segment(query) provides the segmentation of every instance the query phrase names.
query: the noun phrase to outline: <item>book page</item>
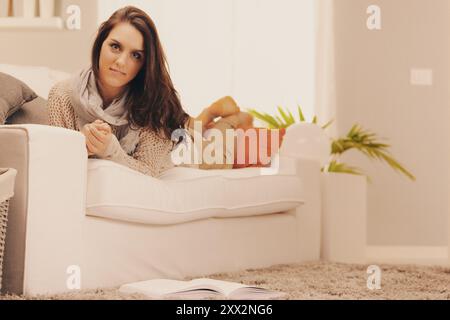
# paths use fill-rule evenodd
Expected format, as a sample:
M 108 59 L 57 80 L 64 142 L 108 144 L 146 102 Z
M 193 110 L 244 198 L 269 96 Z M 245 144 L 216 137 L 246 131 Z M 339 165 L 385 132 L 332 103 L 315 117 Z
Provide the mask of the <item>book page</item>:
M 252 300 L 281 299 L 285 298 L 288 294 L 282 292 L 274 291 L 259 287 L 246 285 L 244 284 L 225 281 L 205 278 L 201 278 L 189 281 L 203 287 L 215 287 L 225 296 L 229 299 Z
M 228 296 L 234 291 L 238 289 L 244 288 L 248 288 L 249 286 L 243 284 L 225 281 L 206 278 L 198 278 L 200 279 L 196 279 L 189 281 L 193 284 L 198 285 L 202 287 L 206 287 L 215 288 L 223 294 L 223 295 Z
M 139 293 L 155 297 L 159 296 L 172 295 L 185 292 L 198 290 L 199 289 L 207 289 L 215 291 L 215 288 L 210 288 L 206 286 L 202 285 L 196 285 L 188 281 L 182 281 L 166 279 L 155 279 L 153 280 L 143 281 L 124 285 L 120 287 L 120 292 L 127 293 Z
M 287 298 L 287 294 L 283 292 L 269 290 L 264 288 L 247 287 L 245 288 L 241 288 L 234 291 L 230 294 L 229 299 L 246 300 L 276 300 L 283 299 Z

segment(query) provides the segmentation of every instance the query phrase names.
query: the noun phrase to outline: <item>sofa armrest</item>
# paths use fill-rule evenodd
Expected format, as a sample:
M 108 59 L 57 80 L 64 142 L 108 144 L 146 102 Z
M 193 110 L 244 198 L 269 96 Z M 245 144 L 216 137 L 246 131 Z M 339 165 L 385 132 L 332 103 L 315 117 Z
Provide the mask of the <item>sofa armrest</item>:
M 47 287 L 51 292 L 66 291 L 67 268 L 72 265 L 81 265 L 81 248 L 80 244 L 82 237 L 82 222 L 85 214 L 87 174 L 87 154 L 84 136 L 78 132 L 61 128 L 38 125 L 13 125 L 9 126 L 0 126 L 0 144 L 2 148 L 0 155 L 0 166 L 15 168 L 18 172 L 14 197 L 11 202 L 7 234 L 5 260 L 5 292 L 34 294 L 37 288 Z

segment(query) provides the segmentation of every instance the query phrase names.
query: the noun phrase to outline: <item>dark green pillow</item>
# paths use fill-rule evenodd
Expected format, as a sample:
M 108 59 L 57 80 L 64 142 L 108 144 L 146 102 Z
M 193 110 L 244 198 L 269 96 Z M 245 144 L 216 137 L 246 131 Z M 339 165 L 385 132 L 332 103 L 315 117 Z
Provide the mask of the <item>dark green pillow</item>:
M 31 101 L 37 98 L 37 94 L 23 82 L 9 75 L 0 72 L 0 125 L 4 124 L 7 118 L 9 117 L 18 110 L 26 103 Z

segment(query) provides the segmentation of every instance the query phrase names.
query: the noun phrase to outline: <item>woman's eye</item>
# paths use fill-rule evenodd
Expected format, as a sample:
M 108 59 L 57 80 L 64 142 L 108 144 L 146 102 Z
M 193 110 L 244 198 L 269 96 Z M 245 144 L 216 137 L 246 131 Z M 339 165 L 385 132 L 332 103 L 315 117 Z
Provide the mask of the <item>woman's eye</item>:
M 137 53 L 133 53 L 133 57 L 137 60 L 140 60 L 141 58 L 141 54 Z
M 111 44 L 110 47 L 115 51 L 119 50 L 120 47 L 116 44 Z

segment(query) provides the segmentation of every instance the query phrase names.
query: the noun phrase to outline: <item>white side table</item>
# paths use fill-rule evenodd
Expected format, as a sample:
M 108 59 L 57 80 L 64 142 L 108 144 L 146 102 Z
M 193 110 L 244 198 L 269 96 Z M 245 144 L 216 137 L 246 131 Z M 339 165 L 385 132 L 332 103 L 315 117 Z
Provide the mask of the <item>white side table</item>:
M 367 186 L 367 177 L 341 173 L 322 173 L 321 179 L 322 183 L 322 260 L 344 263 L 350 263 L 365 264 L 367 259 L 366 256 Z

